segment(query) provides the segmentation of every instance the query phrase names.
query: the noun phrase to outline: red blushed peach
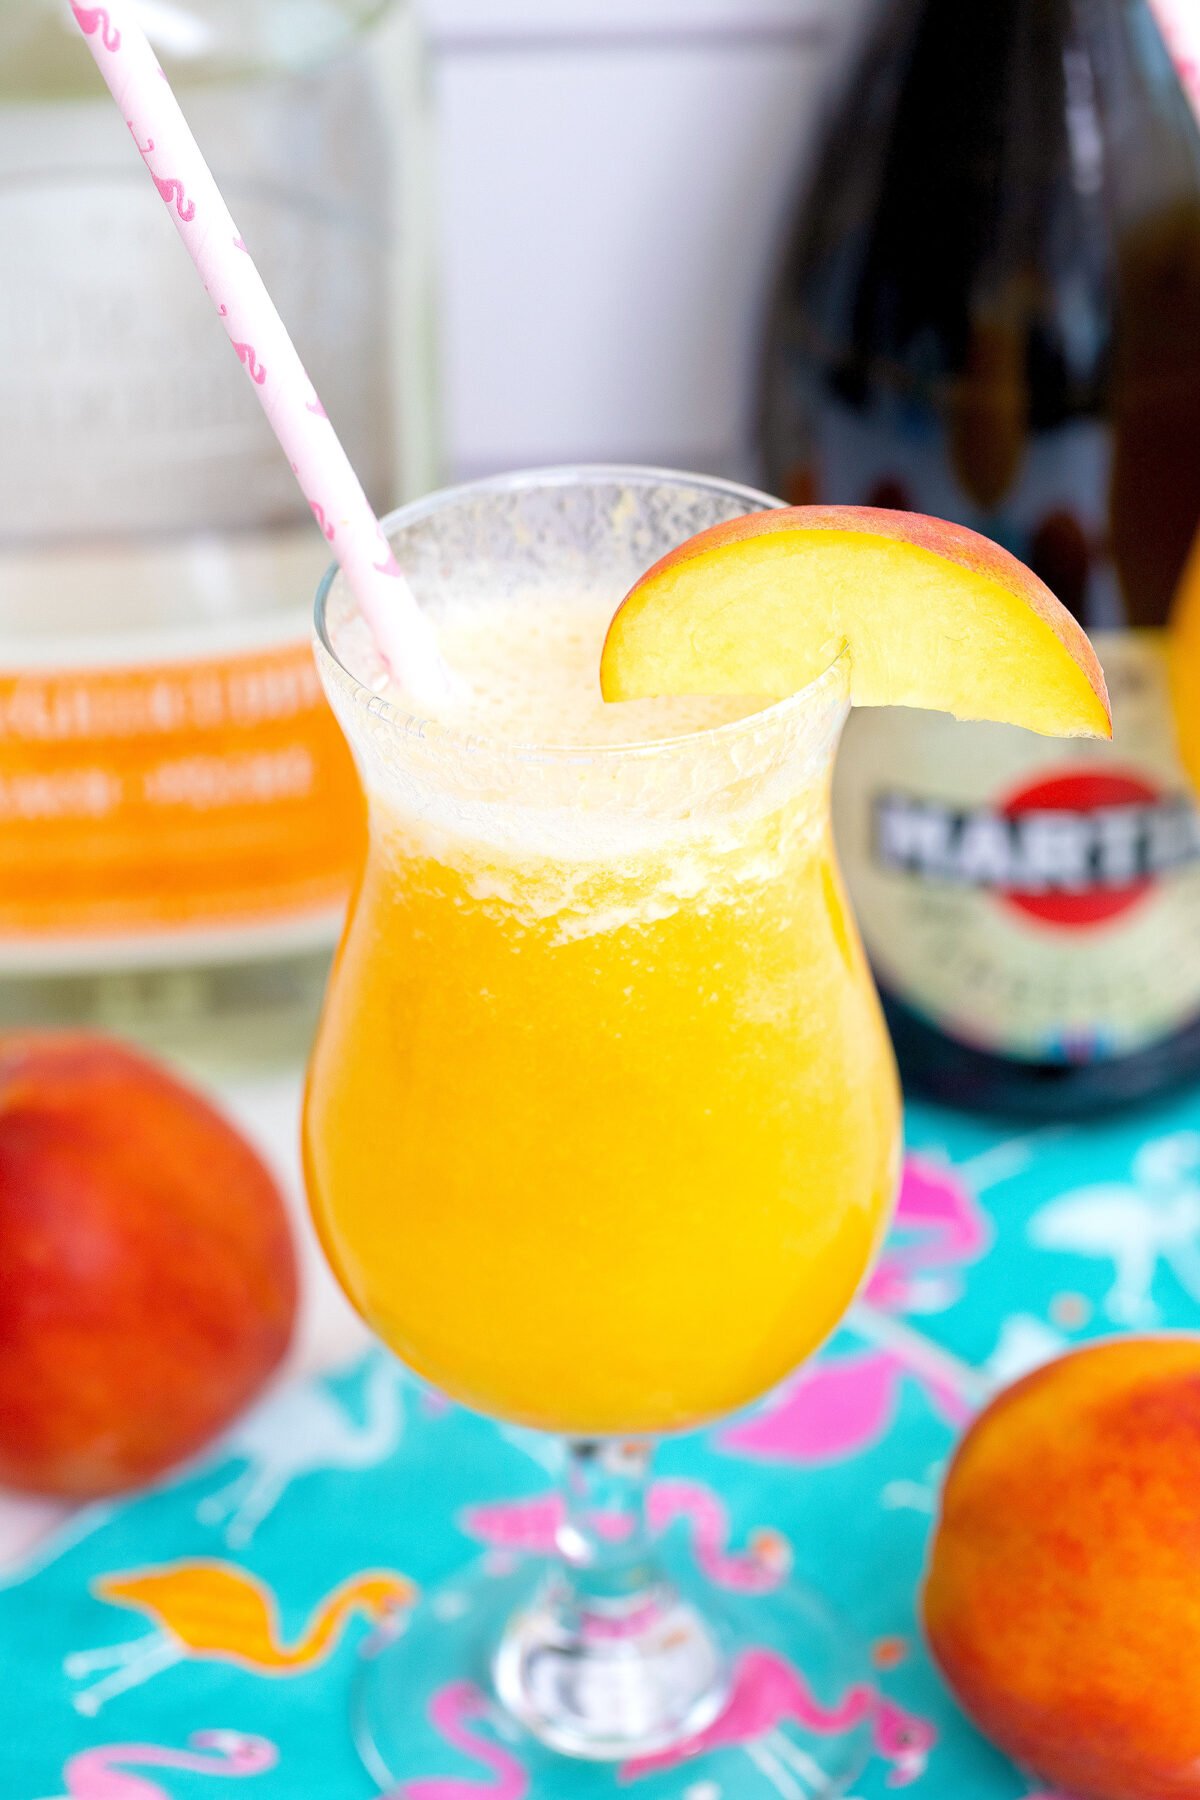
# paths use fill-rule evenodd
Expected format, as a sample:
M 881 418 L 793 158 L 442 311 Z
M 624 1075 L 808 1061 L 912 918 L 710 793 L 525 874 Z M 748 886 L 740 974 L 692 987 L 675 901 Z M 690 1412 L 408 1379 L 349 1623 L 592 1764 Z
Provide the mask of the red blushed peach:
M 986 1735 L 1044 1783 L 1082 1800 L 1200 1800 L 1200 1336 L 1179 1334 L 1105 1342 L 1073 1353 L 1020 1381 L 994 1401 L 967 1432 L 948 1472 L 924 1595 L 924 1621 L 934 1657 L 964 1709 Z
M 698 693 L 783 696 L 803 689 L 844 653 L 848 659 L 853 703 L 916 706 L 1024 726 L 1049 735 L 1112 736 L 1104 674 L 1081 627 L 1034 574 L 998 545 L 960 526 L 914 514 L 861 507 L 796 507 L 749 515 L 706 530 L 660 560 L 630 591 L 612 621 L 602 655 L 601 686 L 606 700 Z
M 0 1484 L 75 1498 L 111 1493 L 146 1481 L 198 1450 L 252 1398 L 281 1360 L 289 1340 L 296 1304 L 296 1270 L 285 1206 L 270 1174 L 245 1141 L 206 1101 L 141 1055 L 107 1039 L 82 1034 L 16 1034 L 0 1037 Z

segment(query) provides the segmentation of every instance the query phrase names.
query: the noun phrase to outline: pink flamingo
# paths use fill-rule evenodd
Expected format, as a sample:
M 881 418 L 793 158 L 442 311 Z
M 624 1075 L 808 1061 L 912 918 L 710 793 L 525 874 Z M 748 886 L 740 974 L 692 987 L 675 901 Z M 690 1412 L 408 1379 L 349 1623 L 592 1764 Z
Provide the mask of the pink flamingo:
M 324 506 L 319 501 L 310 501 L 310 506 L 317 523 L 328 541 L 332 542 L 336 534 L 336 527 L 328 521 Z
M 145 163 L 160 197 L 168 207 L 173 205 L 182 223 L 190 224 L 195 218 L 196 211 L 194 202 L 188 199 L 182 182 L 174 178 L 162 178 L 155 174 L 149 159 L 156 149 L 156 141 L 151 136 L 143 146 L 138 138 L 132 121 L 127 121 L 128 127 L 140 154 Z M 219 309 L 223 316 L 227 316 L 227 308 L 223 306 Z
M 826 1359 L 797 1371 L 755 1414 L 721 1433 L 720 1448 L 740 1455 L 771 1461 L 820 1464 L 847 1458 L 883 1438 L 894 1417 L 902 1371 L 888 1353 L 873 1351 Z
M 930 1753 L 937 1740 L 937 1731 L 931 1723 L 906 1712 L 890 1700 L 881 1696 L 877 1703 L 873 1728 L 875 1750 L 892 1765 L 887 1778 L 887 1786 L 898 1787 L 910 1785 L 924 1774 Z M 1053 1800 L 1049 1795 L 1042 1800 Z
M 893 1422 L 904 1382 L 915 1379 L 940 1415 L 956 1428 L 966 1423 L 973 1411 L 972 1399 L 937 1371 L 917 1367 L 898 1351 L 885 1348 L 826 1358 L 800 1369 L 755 1413 L 721 1433 L 720 1449 L 751 1458 L 812 1466 L 850 1458 L 883 1439 Z
M 195 203 L 187 198 L 182 182 L 174 178 L 159 178 L 150 166 L 149 158 L 155 152 L 156 144 L 154 138 L 148 138 L 146 144 L 142 146 L 131 121 L 126 121 L 140 154 L 145 162 L 161 198 L 166 205 L 174 205 L 181 222 L 190 224 L 196 217 Z M 227 307 L 220 306 L 221 316 L 227 316 Z M 237 345 L 239 356 L 244 347 Z
M 437 1692 L 429 1706 L 429 1719 L 437 1734 L 473 1762 L 489 1771 L 491 1779 L 482 1781 L 452 1777 L 435 1777 L 404 1781 L 391 1791 L 385 1800 L 483 1800 L 524 1800 L 531 1786 L 528 1772 L 510 1751 L 481 1737 L 471 1727 L 475 1722 L 489 1718 L 492 1708 L 486 1696 L 470 1682 L 458 1681 Z
M 557 1535 L 565 1520 L 565 1509 L 560 1495 L 552 1492 L 524 1499 L 490 1502 L 470 1507 L 462 1514 L 460 1522 L 467 1535 L 493 1549 L 540 1556 L 553 1556 L 557 1547 Z
M 112 25 L 107 9 L 102 6 L 91 7 L 81 4 L 79 0 L 71 0 L 72 10 L 78 23 L 85 34 L 91 36 L 99 30 L 105 49 L 114 54 L 121 50 L 121 33 Z
M 617 1773 L 622 1784 L 670 1771 L 704 1753 L 725 1749 L 767 1750 L 782 1724 L 790 1722 L 819 1735 L 847 1731 L 870 1718 L 875 1749 L 894 1765 L 887 1784 L 903 1787 L 920 1777 L 937 1736 L 931 1724 L 906 1713 L 865 1686 L 850 1689 L 837 1706 L 827 1707 L 816 1702 L 802 1676 L 773 1650 L 755 1649 L 746 1652 L 736 1667 L 731 1698 L 721 1716 L 705 1730 L 672 1750 L 624 1762 Z M 489 1698 L 470 1682 L 458 1681 L 438 1691 L 429 1705 L 429 1720 L 439 1737 L 490 1773 L 489 1781 L 440 1776 L 405 1780 L 388 1793 L 386 1800 L 524 1800 L 531 1786 L 528 1772 L 512 1752 L 481 1737 L 473 1727 L 493 1714 Z M 785 1745 L 778 1747 L 783 1762 Z
M 698 1566 L 717 1585 L 744 1593 L 767 1593 L 778 1587 L 790 1570 L 791 1554 L 787 1541 L 779 1532 L 763 1527 L 751 1533 L 745 1551 L 728 1551 L 729 1523 L 723 1503 L 702 1483 L 682 1479 L 663 1479 L 650 1485 L 646 1514 L 652 1532 L 662 1532 L 681 1517 L 690 1524 L 693 1550 Z M 519 1500 L 489 1503 L 466 1510 L 461 1523 L 468 1534 L 492 1548 L 534 1555 L 553 1555 L 565 1516 L 562 1496 L 552 1493 Z M 611 1536 L 618 1536 L 629 1529 L 629 1521 L 621 1518 Z M 606 1535 L 603 1519 L 596 1522 L 600 1535 Z
M 912 1156 L 906 1159 L 892 1234 L 865 1289 L 864 1298 L 871 1304 L 893 1311 L 937 1311 L 956 1300 L 962 1291 L 961 1269 L 984 1255 L 991 1240 L 990 1222 L 967 1187 L 952 1171 L 932 1161 Z
M 619 1775 L 624 1783 L 671 1770 L 697 1756 L 722 1749 L 771 1747 L 772 1737 L 785 1722 L 817 1734 L 834 1734 L 871 1720 L 874 1748 L 893 1765 L 887 1781 L 890 1786 L 908 1785 L 923 1773 L 937 1734 L 931 1724 L 906 1713 L 890 1701 L 879 1699 L 867 1685 L 850 1689 L 838 1705 L 829 1708 L 816 1701 L 802 1675 L 782 1657 L 767 1648 L 745 1651 L 735 1669 L 731 1698 L 722 1714 L 705 1730 L 667 1751 L 630 1760 L 620 1766 Z
M 266 368 L 258 359 L 253 345 L 243 342 L 235 342 L 233 347 L 239 359 L 257 385 L 264 385 L 267 378 Z
M 264 1738 L 228 1731 L 200 1731 L 189 1737 L 190 1751 L 144 1744 L 116 1744 L 84 1751 L 70 1758 L 62 1772 L 67 1791 L 59 1800 L 168 1800 L 161 1784 L 114 1766 L 121 1764 L 231 1778 L 247 1777 L 271 1770 L 279 1762 L 276 1747 Z
M 750 1532 L 745 1552 L 728 1551 L 729 1523 L 725 1506 L 711 1490 L 699 1482 L 680 1479 L 664 1479 L 652 1484 L 648 1495 L 647 1520 L 653 1533 L 665 1532 L 676 1519 L 683 1518 L 690 1524 L 693 1553 L 700 1570 L 716 1585 L 740 1593 L 763 1594 L 777 1589 L 791 1570 L 791 1550 L 786 1538 L 776 1530 L 760 1527 Z
M 196 213 L 195 203 L 187 197 L 183 184 L 179 179 L 157 177 L 151 170 L 152 179 L 164 203 L 169 207 L 173 205 L 181 221 L 189 225 L 195 219 Z
M 767 1649 L 752 1649 L 743 1654 L 735 1669 L 730 1700 L 719 1717 L 707 1728 L 668 1750 L 626 1761 L 618 1769 L 623 1783 L 672 1770 L 697 1756 L 722 1749 L 747 1746 L 761 1739 L 784 1722 L 792 1722 L 809 1731 L 828 1734 L 850 1730 L 871 1716 L 874 1705 L 873 1691 L 865 1685 L 851 1689 L 837 1707 L 827 1708 L 816 1702 L 803 1678 L 781 1657 Z
M 864 1301 L 847 1322 L 873 1339 L 872 1348 L 804 1366 L 748 1418 L 723 1431 L 718 1441 L 721 1449 L 741 1456 L 806 1465 L 834 1462 L 856 1455 L 882 1439 L 893 1422 L 904 1382 L 913 1380 L 945 1421 L 959 1428 L 970 1418 L 980 1395 L 950 1358 L 890 1314 L 910 1309 L 927 1311 L 951 1303 L 962 1289 L 957 1271 L 983 1254 L 991 1237 L 988 1220 L 966 1187 L 948 1170 L 919 1158 L 907 1159 L 896 1215 L 897 1242 L 889 1242 L 865 1291 Z M 927 1270 L 943 1272 L 931 1282 Z

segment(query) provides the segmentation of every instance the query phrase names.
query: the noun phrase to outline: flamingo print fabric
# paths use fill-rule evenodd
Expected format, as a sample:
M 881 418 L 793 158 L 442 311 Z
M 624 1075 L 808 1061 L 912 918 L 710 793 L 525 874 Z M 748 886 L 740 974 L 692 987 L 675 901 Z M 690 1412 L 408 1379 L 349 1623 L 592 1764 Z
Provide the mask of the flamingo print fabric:
M 812 1785 L 778 1727 L 795 1718 L 817 1731 L 869 1713 L 874 1751 L 853 1800 L 1049 1800 L 974 1734 L 941 1686 L 921 1646 L 914 1605 L 942 1471 L 959 1429 L 995 1388 L 1071 1344 L 1127 1326 L 1195 1325 L 1200 1288 L 1200 1096 L 1142 1115 L 1073 1128 L 1003 1129 L 912 1106 L 905 1180 L 890 1242 L 852 1314 L 820 1356 L 747 1412 L 662 1448 L 648 1505 L 652 1523 L 713 1591 L 753 1603 L 795 1575 L 819 1587 L 856 1622 L 872 1649 L 873 1689 L 851 1689 L 831 1708 L 785 1656 L 748 1644 L 737 1666 L 728 1710 L 683 1752 L 610 1768 L 550 1763 L 514 1730 L 486 1691 L 460 1667 L 430 1667 L 407 1767 L 389 1800 L 807 1800 Z M 270 1395 L 195 1465 L 130 1502 L 82 1509 L 25 1559 L 0 1565 L 0 1800 L 368 1800 L 374 1789 L 351 1747 L 347 1705 L 357 1654 L 372 1634 L 393 1630 L 456 1572 L 478 1563 L 499 1578 L 549 1549 L 560 1514 L 549 1445 L 449 1406 L 376 1350 L 349 1372 L 297 1382 Z

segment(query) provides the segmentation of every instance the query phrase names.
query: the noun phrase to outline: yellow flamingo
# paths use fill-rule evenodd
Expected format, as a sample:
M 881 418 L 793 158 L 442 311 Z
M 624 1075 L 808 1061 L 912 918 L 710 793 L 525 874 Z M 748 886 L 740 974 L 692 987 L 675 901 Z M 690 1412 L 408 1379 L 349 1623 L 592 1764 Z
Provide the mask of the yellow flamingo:
M 156 1626 L 149 1637 L 67 1657 L 64 1668 L 73 1679 L 109 1670 L 102 1680 L 74 1696 L 75 1709 L 93 1717 L 109 1699 L 187 1657 L 232 1663 L 269 1677 L 287 1677 L 315 1667 L 333 1651 L 350 1616 L 361 1612 L 372 1624 L 381 1624 L 415 1600 L 416 1586 L 401 1574 L 367 1570 L 348 1579 L 318 1602 L 299 1637 L 289 1645 L 281 1640 L 276 1597 L 264 1581 L 240 1568 L 215 1560 L 184 1560 L 172 1564 L 100 1576 L 92 1586 L 98 1598 L 139 1611 Z

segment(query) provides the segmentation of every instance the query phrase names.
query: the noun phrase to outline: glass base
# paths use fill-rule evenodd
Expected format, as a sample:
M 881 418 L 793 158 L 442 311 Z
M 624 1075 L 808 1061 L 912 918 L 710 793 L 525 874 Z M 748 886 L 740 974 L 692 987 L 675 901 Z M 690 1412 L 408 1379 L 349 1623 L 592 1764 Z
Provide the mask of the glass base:
M 616 1605 L 580 1621 L 566 1583 L 552 1573 L 507 1623 L 493 1662 L 494 1684 L 503 1705 L 537 1740 L 564 1754 L 591 1760 L 620 1761 L 671 1747 L 706 1730 L 724 1709 L 729 1697 L 728 1665 L 718 1633 L 667 1585 L 624 1606 Z
M 354 1696 L 354 1740 L 380 1788 L 489 1777 L 489 1791 L 598 1800 L 603 1796 L 708 1800 L 718 1792 L 724 1800 L 812 1800 L 845 1792 L 870 1756 L 875 1710 L 867 1651 L 817 1596 L 788 1580 L 765 1596 L 733 1594 L 672 1570 L 672 1586 L 638 1616 L 614 1617 L 611 1631 L 591 1631 L 585 1644 L 564 1628 L 555 1575 L 539 1563 L 519 1566 L 494 1555 L 424 1598 L 399 1637 L 373 1640 L 364 1653 Z

